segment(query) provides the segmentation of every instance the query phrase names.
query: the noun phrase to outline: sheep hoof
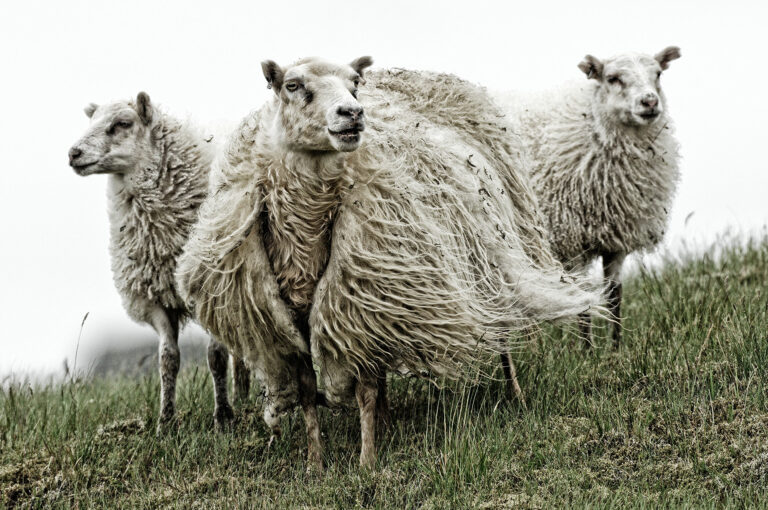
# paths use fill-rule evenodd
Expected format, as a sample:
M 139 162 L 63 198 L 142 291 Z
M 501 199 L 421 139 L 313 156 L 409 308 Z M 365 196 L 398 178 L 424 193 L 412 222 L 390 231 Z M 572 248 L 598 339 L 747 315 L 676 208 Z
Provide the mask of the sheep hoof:
M 369 471 L 374 469 L 376 464 L 376 457 L 375 453 L 362 453 L 360 457 L 360 467 L 365 470 L 369 470 Z
M 280 432 L 279 428 L 274 428 L 272 434 L 269 439 L 266 448 L 267 453 L 271 448 L 271 447 L 275 440 L 277 438 L 280 436 Z
M 315 451 L 308 451 L 307 464 L 306 472 L 309 474 L 318 474 L 324 472 L 324 464 L 321 456 L 319 452 Z
M 216 407 L 214 413 L 214 417 L 215 427 L 217 431 L 224 431 L 231 430 L 235 418 L 234 413 L 230 405 Z
M 175 416 L 171 415 L 172 416 L 161 416 L 158 422 L 156 431 L 156 435 L 159 437 L 165 436 L 178 429 L 179 423 Z

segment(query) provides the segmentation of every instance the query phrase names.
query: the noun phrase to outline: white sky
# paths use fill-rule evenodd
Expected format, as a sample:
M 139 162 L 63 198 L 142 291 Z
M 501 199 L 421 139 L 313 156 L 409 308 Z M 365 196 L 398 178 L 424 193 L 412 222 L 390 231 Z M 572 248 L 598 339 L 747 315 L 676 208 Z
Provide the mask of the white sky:
M 102 341 L 152 334 L 127 320 L 111 280 L 104 176 L 79 178 L 67 166 L 67 150 L 88 125 L 81 108 L 87 103 L 132 97 L 142 89 L 169 111 L 205 122 L 236 121 L 269 97 L 258 62 L 268 57 L 284 64 L 311 54 L 345 62 L 369 53 L 380 67 L 402 67 L 450 72 L 493 89 L 540 89 L 582 77 L 576 66 L 586 52 L 602 57 L 628 50 L 653 53 L 672 43 L 681 46 L 683 55 L 662 78 L 682 146 L 683 178 L 667 243 L 688 239 L 711 239 L 728 227 L 744 231 L 760 228 L 768 217 L 765 195 L 768 187 L 765 151 L 768 104 L 765 97 L 768 2 L 679 2 L 646 0 L 642 2 L 434 2 L 398 1 L 361 2 L 253 1 L 159 2 L 5 1 L 0 4 L 0 270 L 0 372 L 59 369 L 64 358 L 73 354 L 83 314 L 91 312 L 82 334 L 81 352 Z M 692 219 L 684 226 L 685 216 L 694 211 Z

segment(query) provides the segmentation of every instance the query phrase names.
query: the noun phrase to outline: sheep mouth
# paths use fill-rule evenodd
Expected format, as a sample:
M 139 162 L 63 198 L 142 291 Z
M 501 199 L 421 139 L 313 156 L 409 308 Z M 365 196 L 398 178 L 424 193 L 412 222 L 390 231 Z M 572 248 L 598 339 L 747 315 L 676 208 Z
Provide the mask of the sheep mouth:
M 70 163 L 70 165 L 73 169 L 78 175 L 87 175 L 86 170 L 92 167 L 98 163 L 98 161 L 95 161 L 87 163 Z
M 342 142 L 349 143 L 354 143 L 360 141 L 360 133 L 365 129 L 359 124 L 350 128 L 342 130 L 335 131 L 328 128 L 328 132 L 337 139 Z
M 657 118 L 660 114 L 661 113 L 657 110 L 653 110 L 649 111 L 638 114 L 639 117 L 647 121 L 653 120 Z

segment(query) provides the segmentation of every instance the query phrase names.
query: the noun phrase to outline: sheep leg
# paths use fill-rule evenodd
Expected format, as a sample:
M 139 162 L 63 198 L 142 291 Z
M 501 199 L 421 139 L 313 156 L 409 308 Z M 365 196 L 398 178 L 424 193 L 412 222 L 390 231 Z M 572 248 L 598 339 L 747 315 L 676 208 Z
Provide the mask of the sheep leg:
M 316 375 L 312 363 L 311 357 L 307 355 L 300 355 L 298 366 L 299 397 L 305 421 L 306 431 L 308 439 L 308 450 L 307 454 L 308 462 L 308 471 L 314 469 L 322 471 L 323 467 L 322 452 L 322 447 L 319 422 L 317 408 L 317 386 Z
M 592 345 L 591 324 L 591 316 L 587 313 L 580 313 L 577 319 L 579 331 L 579 334 L 587 348 L 591 348 L 593 344 Z
M 376 460 L 375 434 L 376 416 L 376 405 L 378 393 L 378 381 L 360 380 L 357 383 L 355 392 L 360 414 L 361 434 L 361 443 L 360 466 L 366 468 L 372 468 Z
M 603 263 L 604 277 L 606 281 L 608 289 L 608 308 L 614 322 L 612 334 L 613 338 L 614 346 L 617 347 L 621 339 L 622 330 L 621 317 L 622 284 L 620 280 L 620 272 L 625 256 L 624 254 L 603 254 Z
M 250 372 L 243 359 L 233 356 L 232 359 L 233 368 L 234 388 L 235 401 L 241 403 L 245 402 L 248 398 L 250 386 Z
M 159 435 L 170 427 L 175 415 L 175 399 L 176 381 L 180 366 L 180 353 L 178 345 L 178 327 L 179 323 L 177 313 L 158 307 L 151 312 L 150 321 L 160 338 L 159 351 L 159 368 L 161 383 L 161 400 L 157 431 Z
M 391 425 L 391 417 L 387 393 L 387 383 L 386 374 L 378 378 L 377 382 L 378 392 L 376 402 L 376 416 L 379 427 L 383 430 L 388 430 Z
M 519 385 L 514 364 L 509 353 L 502 353 L 500 356 L 506 384 L 507 393 L 510 400 L 517 398 L 524 409 L 527 409 L 523 393 Z
M 211 338 L 209 342 L 207 351 L 208 365 L 212 377 L 214 389 L 214 401 L 215 405 L 214 414 L 214 422 L 217 429 L 222 430 L 228 427 L 234 418 L 234 414 L 228 399 L 227 390 L 227 366 L 229 355 L 227 348 L 223 345 Z

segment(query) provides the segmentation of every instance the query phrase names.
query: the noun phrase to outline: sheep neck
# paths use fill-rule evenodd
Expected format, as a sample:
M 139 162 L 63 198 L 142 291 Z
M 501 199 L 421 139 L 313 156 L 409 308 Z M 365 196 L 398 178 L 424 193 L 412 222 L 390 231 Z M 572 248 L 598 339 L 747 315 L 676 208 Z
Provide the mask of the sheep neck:
M 264 177 L 266 219 L 266 242 L 267 252 L 279 283 L 282 297 L 299 313 L 305 315 L 309 310 L 316 285 L 326 266 L 330 251 L 332 223 L 344 190 L 344 156 L 337 153 L 323 154 L 296 152 L 289 152 L 269 167 Z
M 643 126 L 628 125 L 615 119 L 611 113 L 601 109 L 599 104 L 595 101 L 592 105 L 592 120 L 594 124 L 595 141 L 602 150 L 625 152 L 629 153 L 634 152 L 639 148 L 646 150 L 657 142 L 663 133 L 668 122 L 668 118 L 665 113 L 651 125 Z
M 161 212 L 170 211 L 174 208 L 188 209 L 193 205 L 199 205 L 198 200 L 193 204 L 180 202 L 173 198 L 182 190 L 186 191 L 191 187 L 198 187 L 205 191 L 205 184 L 199 184 L 201 176 L 205 176 L 211 162 L 211 156 L 201 148 L 205 143 L 178 122 L 164 115 L 152 128 L 152 149 L 136 163 L 134 171 L 128 174 L 112 174 L 110 188 L 114 194 L 124 195 L 124 199 L 133 203 L 133 207 L 146 212 Z

